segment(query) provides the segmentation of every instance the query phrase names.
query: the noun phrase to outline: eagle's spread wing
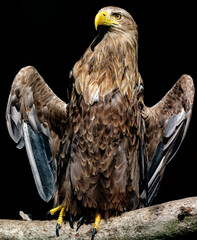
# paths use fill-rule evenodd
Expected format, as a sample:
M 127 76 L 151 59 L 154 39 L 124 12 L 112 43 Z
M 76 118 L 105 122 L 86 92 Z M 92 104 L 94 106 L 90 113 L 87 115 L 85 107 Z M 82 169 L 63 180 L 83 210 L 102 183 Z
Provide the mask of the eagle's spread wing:
M 165 167 L 171 160 L 178 150 L 185 136 L 190 120 L 191 116 L 194 97 L 194 86 L 193 81 L 191 77 L 187 75 L 183 75 L 176 83 L 172 88 L 157 104 L 150 108 L 146 107 L 145 106 L 142 114 L 145 120 L 146 132 L 145 138 L 146 146 L 148 157 L 148 204 L 150 204 L 157 192 L 164 173 Z M 145 190 L 140 197 L 145 198 Z
M 48 86 L 36 70 L 36 69 L 30 66 L 21 69 L 14 79 L 8 101 L 6 113 L 7 126 L 9 133 L 13 140 L 17 143 L 17 147 L 21 148 L 25 145 L 36 185 L 40 195 L 45 201 L 49 201 L 54 195 L 55 188 L 54 184 L 56 172 L 56 162 L 55 158 L 59 148 L 61 138 L 65 128 L 67 117 L 67 104 L 58 98 Z

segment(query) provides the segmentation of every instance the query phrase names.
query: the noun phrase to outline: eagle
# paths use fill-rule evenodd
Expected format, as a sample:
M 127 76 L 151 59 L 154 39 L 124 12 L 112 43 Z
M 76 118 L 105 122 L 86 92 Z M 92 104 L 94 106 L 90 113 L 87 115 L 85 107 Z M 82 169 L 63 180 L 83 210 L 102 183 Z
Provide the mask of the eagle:
M 92 234 L 92 240 L 98 229 L 100 220 L 119 215 L 123 212 L 132 210 L 150 205 L 157 193 L 167 164 L 172 160 L 179 148 L 185 136 L 191 117 L 195 91 L 192 78 L 188 75 L 183 75 L 157 104 L 151 107 L 147 107 L 144 102 L 144 87 L 142 78 L 138 70 L 138 32 L 136 23 L 128 12 L 120 8 L 111 6 L 102 8 L 96 15 L 94 24 L 98 34 L 71 71 L 69 77 L 72 84 L 69 101 L 65 102 L 58 97 L 45 82 L 36 69 L 31 66 L 24 67 L 17 74 L 12 84 L 6 111 L 6 118 L 8 131 L 11 137 L 16 143 L 19 149 L 25 147 L 37 189 L 40 196 L 46 202 L 54 199 L 54 208 L 50 210 L 48 214 L 53 215 L 59 212 L 56 228 L 57 237 L 62 224 L 66 215 L 72 228 L 74 219 L 78 220 L 77 229 L 85 222 L 95 222 Z

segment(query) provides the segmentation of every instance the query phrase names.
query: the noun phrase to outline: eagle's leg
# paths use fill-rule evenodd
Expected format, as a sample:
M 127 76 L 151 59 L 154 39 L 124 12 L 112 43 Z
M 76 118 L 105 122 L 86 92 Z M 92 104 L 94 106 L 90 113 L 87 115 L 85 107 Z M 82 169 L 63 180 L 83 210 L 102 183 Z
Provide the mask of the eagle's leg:
M 59 236 L 59 229 L 62 227 L 63 219 L 65 215 L 65 207 L 62 207 L 57 221 L 56 230 L 56 235 Z
M 95 235 L 97 232 L 99 225 L 99 224 L 101 220 L 101 216 L 102 215 L 98 214 L 95 219 L 93 233 L 92 231 L 92 236 L 91 240 L 93 240 Z

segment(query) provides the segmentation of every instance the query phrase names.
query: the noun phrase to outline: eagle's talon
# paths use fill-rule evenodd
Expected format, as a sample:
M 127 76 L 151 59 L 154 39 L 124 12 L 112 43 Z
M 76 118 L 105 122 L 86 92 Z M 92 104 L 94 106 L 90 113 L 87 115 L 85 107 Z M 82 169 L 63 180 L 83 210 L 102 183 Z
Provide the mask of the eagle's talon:
M 91 240 L 93 240 L 95 235 L 97 232 L 99 225 L 99 224 L 101 220 L 101 215 L 99 214 L 98 213 L 95 219 L 94 226 L 94 228 L 92 234 Z
M 71 228 L 73 229 L 74 228 L 73 225 L 73 218 L 71 213 L 69 216 L 69 223 Z
M 60 205 L 60 206 L 57 207 L 52 209 L 46 213 L 46 218 L 48 218 L 48 217 L 53 215 L 57 212 L 60 211 L 60 213 L 57 221 L 56 230 L 56 234 L 59 238 L 59 229 L 61 228 L 63 221 L 63 219 L 65 215 L 65 206 Z
M 61 227 L 59 223 L 57 223 L 56 228 L 56 236 L 59 237 L 59 230 Z
M 50 210 L 46 212 L 45 217 L 46 220 L 50 220 L 52 217 Z
M 78 220 L 77 225 L 76 233 L 78 230 L 84 222 L 84 216 L 83 216 Z
M 96 235 L 97 231 L 96 227 L 95 229 L 94 227 L 92 234 L 91 240 L 94 240 L 94 236 Z

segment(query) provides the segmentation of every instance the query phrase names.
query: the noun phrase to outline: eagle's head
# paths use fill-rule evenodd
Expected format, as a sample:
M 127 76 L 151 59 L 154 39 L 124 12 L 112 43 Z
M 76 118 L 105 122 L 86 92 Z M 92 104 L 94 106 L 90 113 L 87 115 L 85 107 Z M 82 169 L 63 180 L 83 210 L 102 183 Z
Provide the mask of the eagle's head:
M 96 16 L 94 21 L 96 30 L 100 30 L 98 35 L 93 42 L 90 49 L 94 50 L 94 48 L 103 38 L 107 36 L 108 40 L 108 42 L 111 42 L 111 46 L 112 48 L 117 47 L 120 43 L 122 46 L 125 45 L 125 49 L 129 50 L 128 49 L 128 48 L 132 49 L 132 55 L 136 57 L 137 57 L 138 41 L 138 34 L 137 25 L 131 15 L 125 10 L 121 8 L 112 6 L 108 6 L 110 7 L 105 7 L 99 10 L 99 11 Z M 112 46 L 114 42 L 116 46 Z
M 101 9 L 100 9 L 95 18 L 95 25 L 96 31 L 99 27 L 106 26 L 110 29 L 108 30 L 114 32 L 116 31 L 123 32 L 133 31 L 137 31 L 137 26 L 134 20 L 130 14 L 125 10 L 117 7 L 109 6 L 110 7 L 105 7 Z

